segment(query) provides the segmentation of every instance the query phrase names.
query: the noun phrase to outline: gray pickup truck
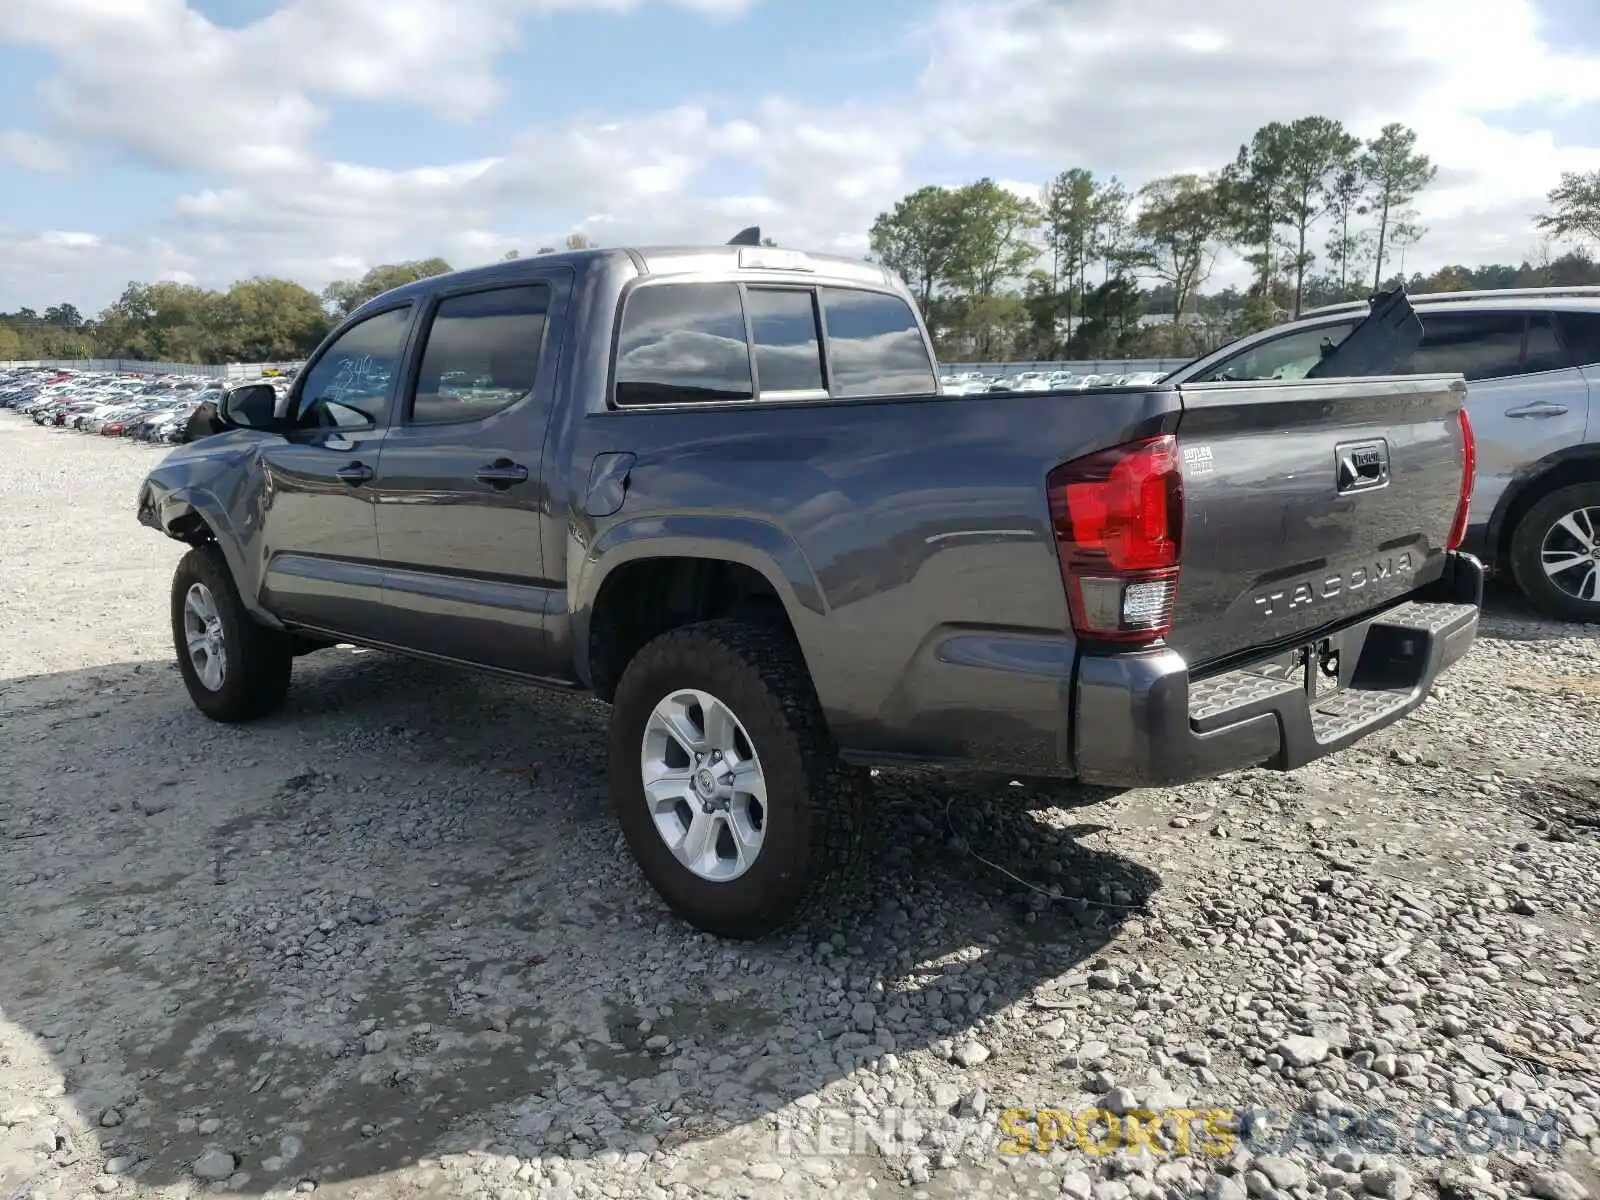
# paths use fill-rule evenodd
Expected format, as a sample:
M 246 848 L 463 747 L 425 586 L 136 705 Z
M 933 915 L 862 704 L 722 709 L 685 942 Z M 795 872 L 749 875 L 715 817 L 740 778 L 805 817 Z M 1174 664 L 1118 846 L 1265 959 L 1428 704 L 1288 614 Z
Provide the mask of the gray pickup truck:
M 1458 548 L 1468 520 L 1474 455 L 1461 376 L 1370 377 L 1397 327 L 1369 320 L 1309 379 L 967 396 L 940 395 L 927 334 L 903 283 L 873 264 L 763 247 L 744 237 L 718 248 L 590 250 L 540 256 L 424 280 L 372 299 L 327 337 L 283 399 L 263 385 L 235 388 L 149 476 L 137 500 L 140 521 L 192 546 L 176 570 L 170 607 L 178 664 L 195 706 L 220 722 L 263 717 L 284 701 L 295 656 L 347 641 L 591 692 L 611 704 L 610 787 L 619 821 L 645 875 L 673 908 L 700 928 L 731 937 L 760 937 L 809 912 L 855 862 L 867 794 L 860 765 L 933 765 L 1124 786 L 1167 785 L 1254 765 L 1293 770 L 1405 715 L 1475 639 L 1484 569 Z

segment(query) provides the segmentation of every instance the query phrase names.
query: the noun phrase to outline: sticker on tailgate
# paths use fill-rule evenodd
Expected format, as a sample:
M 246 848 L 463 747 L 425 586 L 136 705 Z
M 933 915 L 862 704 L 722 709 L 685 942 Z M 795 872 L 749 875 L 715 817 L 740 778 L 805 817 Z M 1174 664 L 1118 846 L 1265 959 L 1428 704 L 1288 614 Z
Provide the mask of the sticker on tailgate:
M 1209 445 L 1183 446 L 1183 473 L 1187 475 L 1200 476 L 1214 472 L 1214 462 L 1213 449 Z

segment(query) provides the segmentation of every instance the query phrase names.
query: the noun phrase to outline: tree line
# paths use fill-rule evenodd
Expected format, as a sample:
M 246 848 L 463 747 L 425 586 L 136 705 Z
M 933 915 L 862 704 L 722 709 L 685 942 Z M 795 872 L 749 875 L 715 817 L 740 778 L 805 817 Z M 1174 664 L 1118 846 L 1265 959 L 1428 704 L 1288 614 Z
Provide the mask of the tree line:
M 87 319 L 70 302 L 48 307 L 42 313 L 28 307 L 0 314 L 0 361 L 19 359 L 121 359 L 191 363 L 298 361 L 313 349 L 335 323 L 370 299 L 390 289 L 454 269 L 442 257 L 430 258 L 376 266 L 357 279 L 336 281 L 317 294 L 299 284 L 278 278 L 255 278 L 237 282 L 224 292 L 175 282 L 129 283 L 119 298 L 93 319 Z M 586 249 L 592 243 L 580 232 L 565 238 L 565 249 Z M 556 246 L 542 246 L 537 254 L 555 253 Z M 520 252 L 511 249 L 504 258 L 516 259 Z
M 297 283 L 279 278 L 255 278 L 238 282 L 223 292 L 175 282 L 129 283 L 119 298 L 93 319 L 86 319 L 71 303 L 52 306 L 40 313 L 28 308 L 0 315 L 0 360 L 104 358 L 198 363 L 294 361 L 313 349 L 335 321 L 366 300 L 389 288 L 452 269 L 443 259 L 433 258 L 375 267 L 359 279 L 335 282 L 319 295 Z
M 1211 172 L 1174 174 L 1132 190 L 1119 180 L 1076 167 L 1057 173 L 1032 200 L 987 178 L 960 187 L 922 186 L 879 215 L 869 231 L 873 256 L 905 277 L 919 299 L 945 361 L 1180 356 L 1202 353 L 1232 337 L 1291 318 L 1311 306 L 1357 299 L 1402 281 L 1410 291 L 1600 283 L 1600 275 L 1582 241 L 1600 241 L 1600 173 L 1564 176 L 1536 225 L 1547 237 L 1580 243 L 1558 257 L 1548 242 L 1521 266 L 1446 267 L 1429 275 L 1405 271 L 1409 251 L 1427 234 L 1413 203 L 1437 178 L 1437 168 L 1419 146 L 1415 131 L 1393 122 L 1363 142 L 1332 117 L 1310 116 L 1260 127 L 1229 162 Z M 1236 250 L 1250 270 L 1249 285 L 1208 295 L 1203 289 L 1224 249 Z
M 922 186 L 879 215 L 869 230 L 872 258 L 901 273 L 920 302 L 943 361 L 1082 359 L 1191 355 L 1314 306 L 1358 298 L 1401 281 L 1414 292 L 1600 283 L 1600 269 L 1584 243 L 1600 243 L 1600 172 L 1564 174 L 1534 224 L 1548 240 L 1521 265 L 1445 266 L 1429 274 L 1405 273 L 1407 252 L 1426 234 L 1412 205 L 1438 174 L 1411 129 L 1392 123 L 1364 143 L 1333 119 L 1316 116 L 1262 126 L 1228 163 L 1208 174 L 1180 174 L 1153 180 L 1137 190 L 1079 167 L 1051 178 L 1037 202 L 985 178 L 960 187 Z M 252 278 L 220 291 L 172 282 L 129 283 L 120 297 L 91 320 L 70 303 L 0 314 L 0 359 L 116 358 L 204 363 L 290 361 L 307 354 L 337 321 L 380 292 L 452 269 L 438 257 L 376 266 L 357 279 L 333 282 L 319 294 L 286 279 Z M 1236 249 L 1251 271 L 1248 286 L 1204 292 L 1220 251 Z M 566 250 L 592 245 L 582 233 L 566 238 Z M 1558 255 L 1552 241 L 1575 243 Z

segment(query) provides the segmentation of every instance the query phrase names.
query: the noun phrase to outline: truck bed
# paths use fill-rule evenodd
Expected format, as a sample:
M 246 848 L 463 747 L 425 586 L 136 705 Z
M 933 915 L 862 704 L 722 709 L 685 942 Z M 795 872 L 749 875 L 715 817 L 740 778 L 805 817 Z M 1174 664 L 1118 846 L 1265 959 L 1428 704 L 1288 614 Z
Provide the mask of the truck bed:
M 1109 447 L 1172 435 L 1183 454 L 1183 519 L 1175 612 L 1169 634 L 1143 655 L 1211 675 L 1299 650 L 1322 631 L 1374 614 L 1438 584 L 1446 569 L 1446 542 L 1461 490 L 1460 377 L 1106 389 L 963 397 L 945 396 L 683 411 L 606 413 L 580 426 L 577 445 L 554 453 L 585 465 L 598 453 L 626 449 L 633 456 L 625 514 L 596 526 L 582 564 L 568 564 L 580 645 L 585 597 L 600 585 L 584 573 L 634 539 L 651 541 L 657 553 L 725 554 L 777 576 L 831 728 L 847 755 L 865 762 L 942 762 L 1052 775 L 1082 774 L 1080 735 L 1093 719 L 1075 693 L 1093 664 L 1141 657 L 1124 646 L 1102 645 L 1073 627 L 1051 515 L 1046 477 L 1058 466 Z M 1340 455 L 1380 442 L 1389 473 L 1381 484 L 1339 491 Z

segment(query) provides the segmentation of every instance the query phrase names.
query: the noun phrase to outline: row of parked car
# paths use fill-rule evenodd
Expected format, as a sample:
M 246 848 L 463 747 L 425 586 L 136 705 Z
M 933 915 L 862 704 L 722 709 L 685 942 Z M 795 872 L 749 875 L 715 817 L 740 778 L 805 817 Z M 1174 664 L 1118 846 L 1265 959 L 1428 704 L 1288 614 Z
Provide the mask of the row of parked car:
M 947 395 L 971 395 L 985 393 L 1016 393 L 1073 390 L 1118 386 L 1141 386 L 1157 382 L 1162 378 L 1161 372 L 1139 372 L 1116 374 L 1076 374 L 1065 371 L 1025 371 L 1009 375 L 986 375 L 980 372 L 968 372 L 943 376 L 940 381 L 941 391 Z
M 32 417 L 36 424 L 69 428 L 91 434 L 159 444 L 174 444 L 181 441 L 189 419 L 200 403 L 220 401 L 224 390 L 220 381 L 203 377 L 166 375 L 156 376 L 34 368 L 20 368 L 0 372 L 0 407 Z
M 189 417 L 200 403 L 221 400 L 223 385 L 214 379 L 191 376 L 150 376 L 33 368 L 0 371 L 0 406 L 31 415 L 37 424 L 69 427 L 89 433 L 156 443 L 178 443 Z M 941 390 L 948 395 L 1030 392 L 1115 386 L 1140 386 L 1160 380 L 1160 372 L 1076 375 L 1070 372 L 1026 371 L 1010 375 L 992 375 L 970 372 L 942 377 Z M 291 374 L 260 379 L 281 389 L 292 381 Z
M 150 376 L 33 368 L 0 371 L 0 406 L 31 415 L 37 424 L 67 427 L 94 434 L 155 443 L 179 443 L 189 418 L 199 404 L 221 400 L 223 385 L 214 379 L 190 376 Z M 1155 382 L 1162 376 L 1153 372 L 1075 375 L 1069 372 L 1027 371 L 1011 375 L 986 375 L 975 372 L 943 377 L 940 389 L 949 395 L 1043 391 L 1114 386 L 1134 386 Z M 286 375 L 261 379 L 281 389 L 288 386 L 293 377 Z

